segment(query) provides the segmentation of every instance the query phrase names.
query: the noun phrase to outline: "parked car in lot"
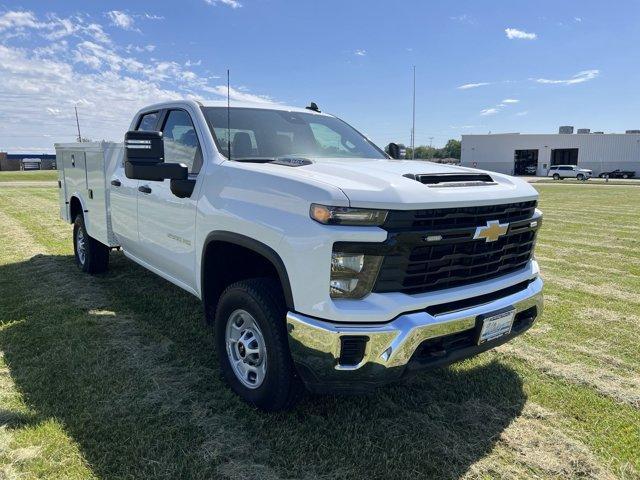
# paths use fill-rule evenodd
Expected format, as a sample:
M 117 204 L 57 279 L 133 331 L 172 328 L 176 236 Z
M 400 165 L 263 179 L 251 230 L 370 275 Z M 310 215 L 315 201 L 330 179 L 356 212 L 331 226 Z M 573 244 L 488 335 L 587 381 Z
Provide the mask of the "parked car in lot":
M 246 401 L 268 411 L 291 407 L 304 387 L 316 392 L 362 392 L 400 379 L 409 372 L 446 365 L 493 348 L 525 332 L 542 313 L 542 282 L 533 250 L 543 216 L 537 208 L 538 192 L 528 183 L 506 175 L 441 164 L 398 159 L 399 145 L 389 144 L 390 156 L 346 123 L 311 106 L 306 108 L 241 104 L 230 109 L 217 102 L 178 101 L 147 106 L 135 115 L 123 142 L 56 144 L 61 218 L 72 224 L 75 258 L 80 270 L 92 274 L 107 271 L 110 249 L 119 248 L 130 259 L 202 299 L 206 321 L 213 325 L 221 373 L 233 390 Z
M 593 173 L 592 170 L 579 168 L 578 166 L 574 165 L 557 165 L 551 167 L 548 172 L 547 176 L 551 177 L 555 180 L 560 180 L 566 178 L 575 178 L 579 180 L 587 180 L 592 177 Z
M 601 178 L 609 177 L 610 178 L 622 178 L 624 179 L 631 178 L 635 177 L 635 171 L 631 171 L 616 169 L 616 170 L 605 172 L 600 173 L 599 176 Z
M 25 171 L 34 170 L 40 170 L 42 166 L 42 160 L 38 158 L 23 158 L 20 163 L 20 166 L 21 170 Z
M 529 165 L 525 167 L 525 173 L 528 175 L 535 175 L 537 171 L 537 166 L 533 165 Z

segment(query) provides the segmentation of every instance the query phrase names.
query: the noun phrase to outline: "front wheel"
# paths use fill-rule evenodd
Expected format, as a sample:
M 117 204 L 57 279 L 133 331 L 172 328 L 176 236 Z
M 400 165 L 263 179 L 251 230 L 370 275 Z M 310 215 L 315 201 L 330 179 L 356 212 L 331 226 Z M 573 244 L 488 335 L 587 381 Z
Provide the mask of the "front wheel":
M 559 174 L 555 173 L 557 174 L 553 174 L 553 179 L 556 180 L 560 180 L 560 178 Z
M 74 254 L 76 262 L 81 271 L 92 274 L 105 272 L 108 268 L 109 256 L 109 248 L 88 235 L 82 214 L 76 216 L 74 223 L 73 235 L 74 249 Z
M 214 323 L 216 348 L 222 375 L 234 392 L 247 402 L 265 411 L 285 410 L 296 404 L 304 390 L 292 361 L 289 349 L 285 318 L 286 308 L 282 292 L 277 281 L 267 278 L 240 281 L 231 285 L 220 295 Z
M 624 179 L 628 179 L 629 177 L 629 175 L 627 174 L 623 174 L 622 177 Z
M 585 180 L 585 178 L 583 174 L 578 174 L 577 176 L 577 180 L 581 181 Z

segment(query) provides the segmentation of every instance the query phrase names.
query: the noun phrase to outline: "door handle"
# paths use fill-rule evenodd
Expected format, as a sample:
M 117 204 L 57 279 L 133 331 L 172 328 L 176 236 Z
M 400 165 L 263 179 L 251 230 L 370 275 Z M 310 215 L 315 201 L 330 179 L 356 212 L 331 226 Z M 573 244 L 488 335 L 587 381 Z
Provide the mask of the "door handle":
M 121 186 L 121 181 L 119 179 L 115 179 L 110 182 L 112 186 L 119 187 Z
M 145 185 L 143 186 L 138 187 L 138 191 L 142 192 L 143 193 L 148 194 L 152 192 L 152 189 L 149 187 Z

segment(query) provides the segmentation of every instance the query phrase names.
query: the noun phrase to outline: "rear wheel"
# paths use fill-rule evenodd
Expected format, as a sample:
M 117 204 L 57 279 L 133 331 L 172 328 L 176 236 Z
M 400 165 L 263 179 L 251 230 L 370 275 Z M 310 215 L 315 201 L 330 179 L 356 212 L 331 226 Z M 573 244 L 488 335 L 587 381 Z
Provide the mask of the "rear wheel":
M 293 364 L 289 349 L 285 318 L 286 308 L 281 289 L 276 281 L 268 278 L 239 281 L 229 286 L 222 294 L 219 300 L 214 323 L 216 342 L 216 348 L 222 375 L 234 392 L 247 402 L 263 410 L 274 411 L 291 408 L 300 398 L 303 392 L 303 387 Z
M 554 175 L 553 173 L 553 179 L 556 180 L 560 180 L 560 178 L 559 174 L 555 173 Z
M 73 233 L 74 253 L 76 262 L 81 271 L 92 274 L 105 272 L 108 268 L 109 256 L 109 248 L 88 235 L 85 225 L 83 215 L 80 214 L 75 217 Z
M 624 179 L 628 179 L 629 177 L 629 175 L 627 174 L 623 174 L 622 177 Z

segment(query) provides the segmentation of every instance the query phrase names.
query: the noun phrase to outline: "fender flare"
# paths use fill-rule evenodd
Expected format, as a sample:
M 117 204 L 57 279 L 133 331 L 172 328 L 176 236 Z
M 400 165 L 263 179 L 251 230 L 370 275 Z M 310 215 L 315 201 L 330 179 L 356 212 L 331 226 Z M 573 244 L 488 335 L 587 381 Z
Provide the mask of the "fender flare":
M 207 235 L 202 248 L 201 267 L 201 276 L 200 281 L 201 289 L 204 289 L 205 269 L 205 254 L 210 243 L 217 241 L 224 242 L 237 245 L 251 250 L 267 259 L 274 267 L 278 275 L 282 287 L 286 305 L 288 309 L 293 310 L 294 305 L 292 292 L 288 274 L 284 263 L 278 253 L 266 244 L 247 236 L 233 232 L 225 231 L 213 231 Z M 205 292 L 202 290 L 202 297 L 206 298 Z

